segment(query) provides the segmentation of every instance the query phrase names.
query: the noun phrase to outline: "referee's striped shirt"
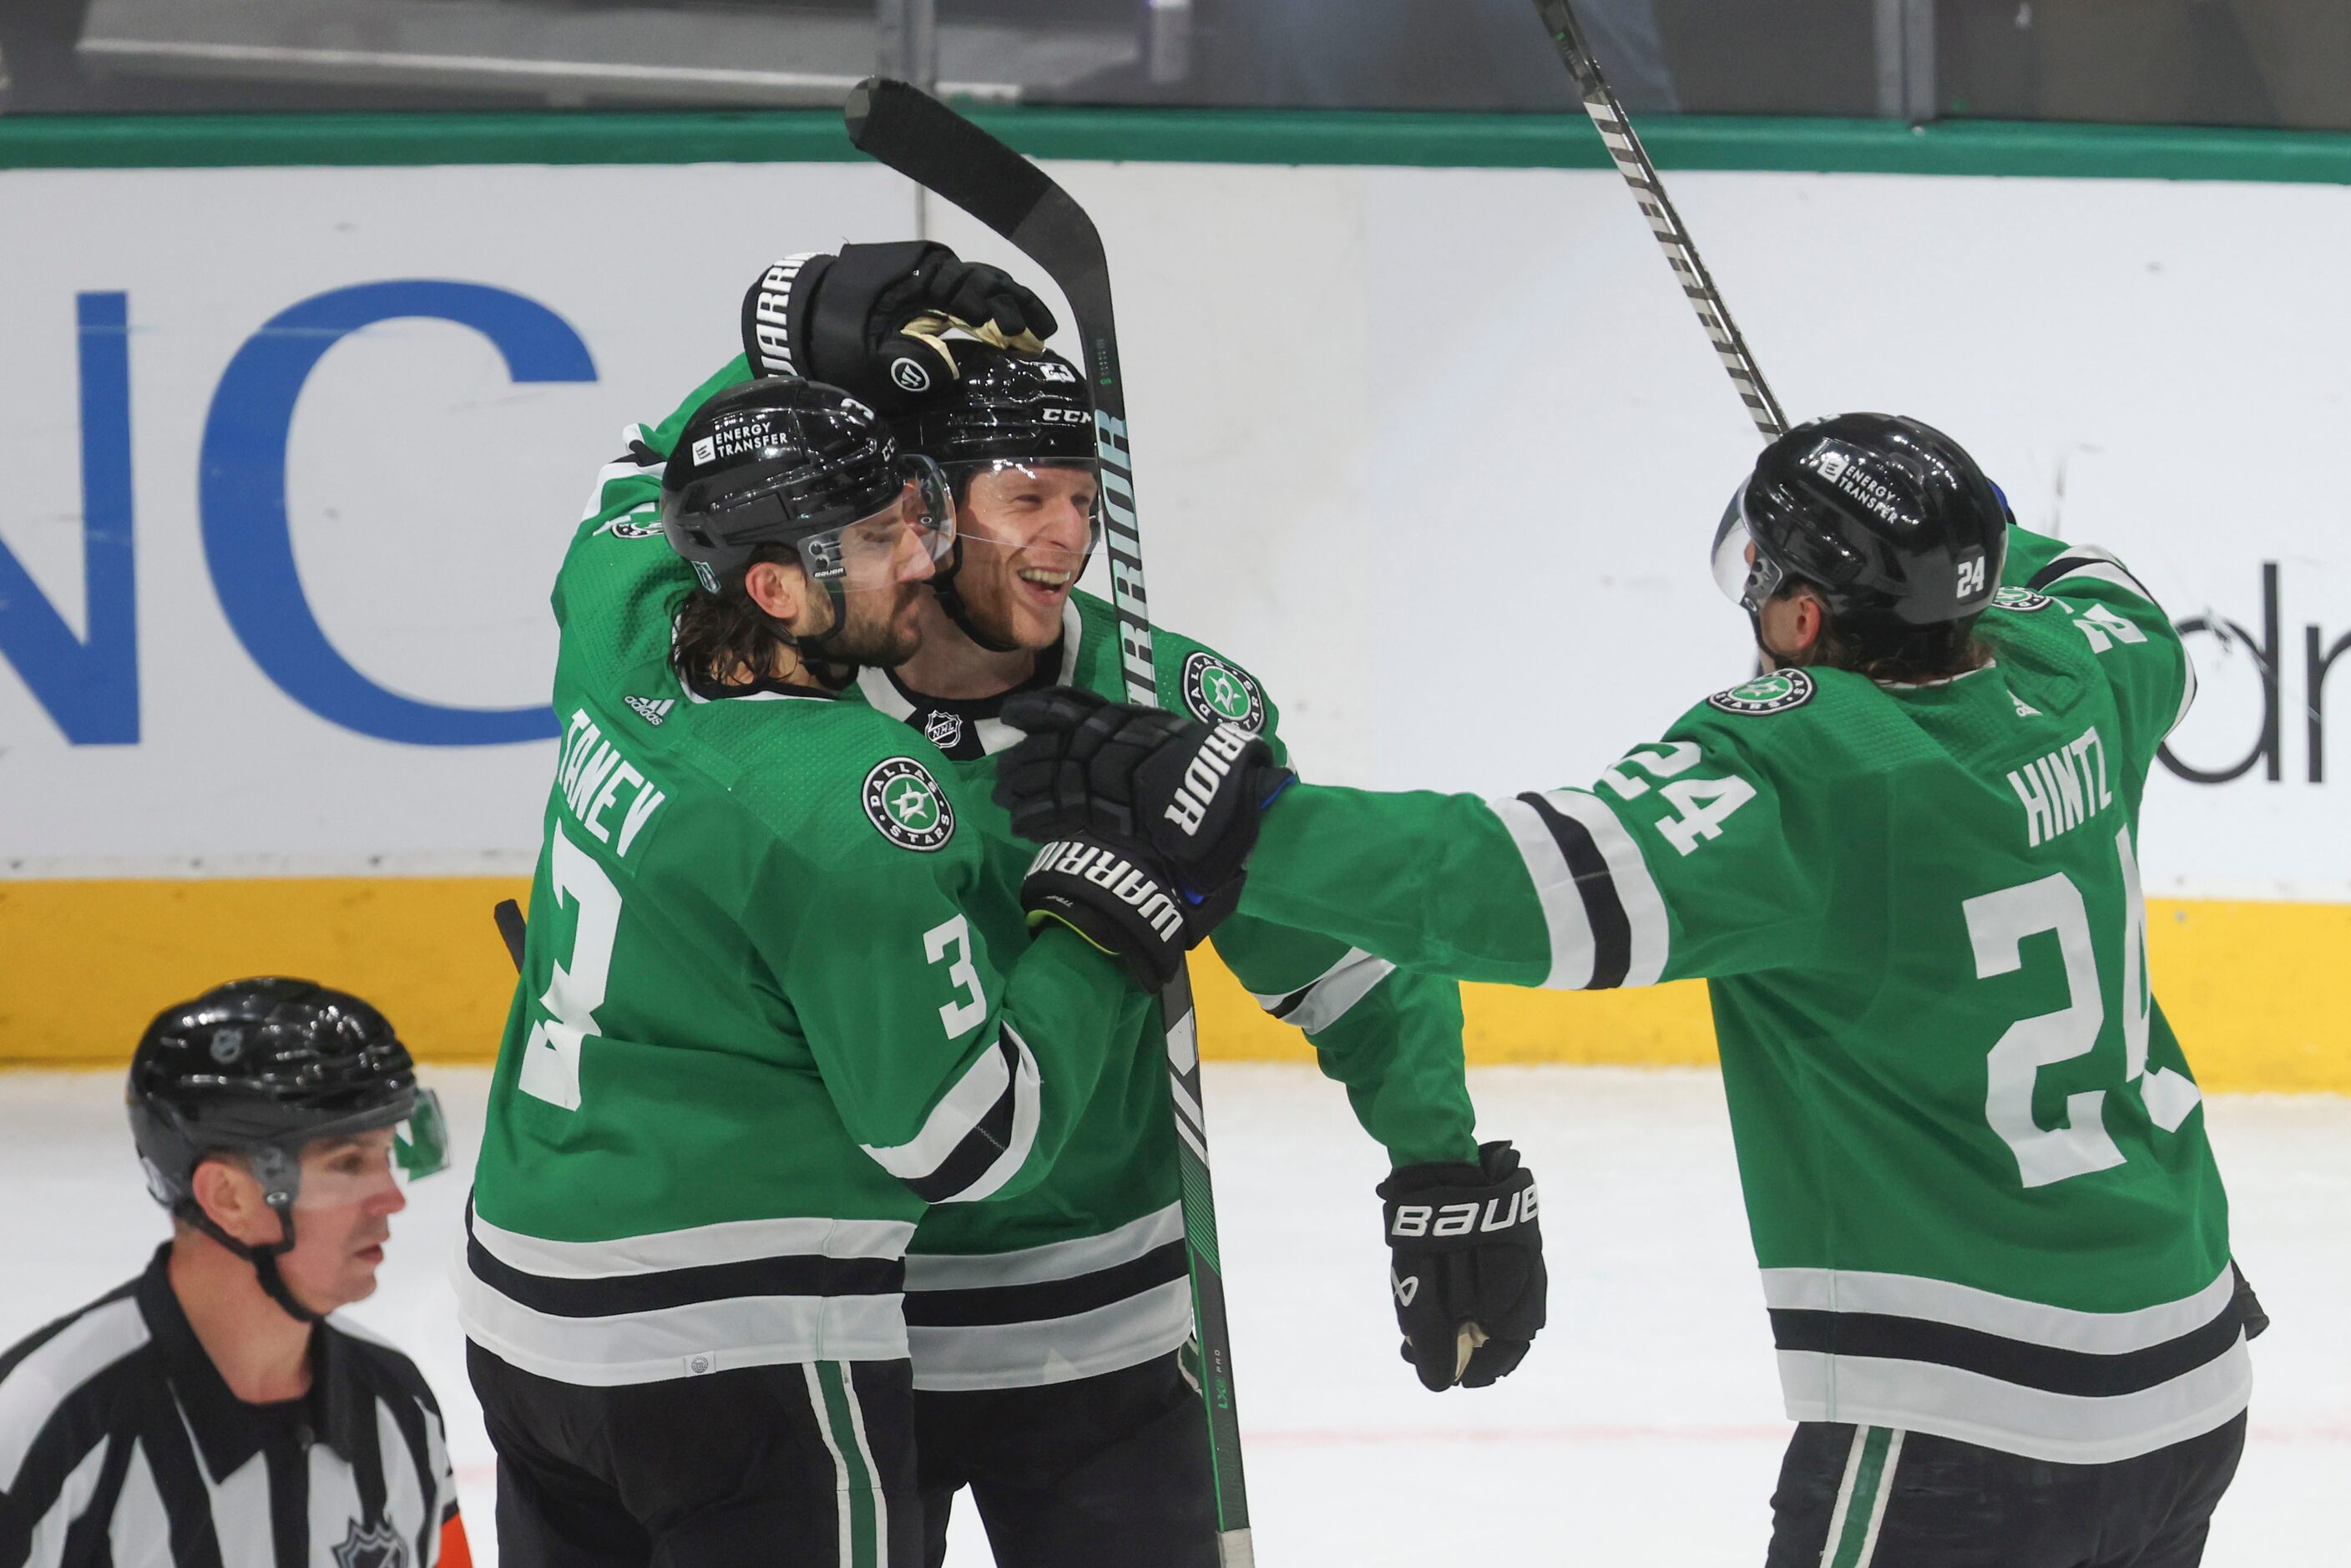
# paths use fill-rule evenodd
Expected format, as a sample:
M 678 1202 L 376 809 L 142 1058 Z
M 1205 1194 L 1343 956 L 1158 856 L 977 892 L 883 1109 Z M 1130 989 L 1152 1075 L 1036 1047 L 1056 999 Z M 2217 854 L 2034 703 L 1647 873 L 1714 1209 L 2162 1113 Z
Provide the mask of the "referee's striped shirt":
M 313 1349 L 314 1387 L 306 1398 L 265 1406 L 234 1396 L 190 1328 L 165 1274 L 168 1243 L 139 1278 L 0 1354 L 0 1568 L 470 1568 L 439 1407 L 416 1367 L 397 1351 L 329 1322 L 318 1325 Z

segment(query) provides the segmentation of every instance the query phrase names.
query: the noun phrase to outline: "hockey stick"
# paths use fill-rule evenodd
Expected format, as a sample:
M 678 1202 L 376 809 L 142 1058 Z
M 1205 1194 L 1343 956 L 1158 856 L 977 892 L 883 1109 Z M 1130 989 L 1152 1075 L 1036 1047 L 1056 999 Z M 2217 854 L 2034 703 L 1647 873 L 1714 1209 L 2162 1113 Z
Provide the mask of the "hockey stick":
M 517 973 L 523 969 L 526 928 L 524 916 L 517 901 L 510 899 L 497 902 L 492 910 L 494 921 Z
M 1035 164 L 929 96 L 904 82 L 873 77 L 854 89 L 843 108 L 850 138 L 860 150 L 957 205 L 1023 251 L 1058 284 L 1074 312 L 1095 411 L 1107 547 L 1128 698 L 1138 705 L 1158 706 L 1123 396 L 1105 253 L 1097 230 L 1081 207 Z M 1199 1072 L 1189 975 L 1181 973 L 1160 995 L 1185 1221 L 1217 1504 L 1219 1561 L 1228 1568 L 1248 1568 L 1253 1562 Z
M 1785 434 L 1786 420 L 1666 193 L 1660 178 L 1575 21 L 1569 0 L 1533 0 L 1562 61 L 1573 77 L 1583 106 L 1600 134 L 1620 174 L 1630 188 L 1719 358 L 1766 442 Z

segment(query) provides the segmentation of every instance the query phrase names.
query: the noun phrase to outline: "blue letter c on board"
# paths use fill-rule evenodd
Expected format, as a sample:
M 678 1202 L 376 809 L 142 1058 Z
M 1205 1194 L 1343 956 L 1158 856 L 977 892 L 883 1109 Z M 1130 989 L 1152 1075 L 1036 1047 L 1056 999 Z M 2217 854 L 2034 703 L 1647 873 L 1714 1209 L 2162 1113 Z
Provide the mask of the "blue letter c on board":
M 202 448 L 199 494 L 202 538 L 214 588 L 231 626 L 257 666 L 291 697 L 331 723 L 381 739 L 417 745 L 491 745 L 554 737 L 559 730 L 550 707 L 475 708 L 427 702 L 390 690 L 365 676 L 336 650 L 311 610 L 297 570 L 286 504 L 287 452 L 293 413 L 307 380 L 327 350 L 350 332 L 396 318 L 426 318 L 452 321 L 479 332 L 499 349 L 515 382 L 593 382 L 597 375 L 588 350 L 572 328 L 546 306 L 506 289 L 454 281 L 401 280 L 357 285 L 313 296 L 273 317 L 240 348 L 223 375 L 208 413 Z

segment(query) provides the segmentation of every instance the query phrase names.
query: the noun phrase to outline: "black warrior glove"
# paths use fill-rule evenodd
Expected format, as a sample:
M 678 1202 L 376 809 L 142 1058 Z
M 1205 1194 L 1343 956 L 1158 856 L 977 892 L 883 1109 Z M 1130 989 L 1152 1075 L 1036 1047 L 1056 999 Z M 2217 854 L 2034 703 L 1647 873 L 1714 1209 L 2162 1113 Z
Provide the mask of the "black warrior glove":
M 1508 1141 L 1481 1145 L 1479 1167 L 1461 1163 L 1432 1163 L 1402 1167 L 1379 1186 L 1392 1259 L 1391 1285 L 1407 1359 L 1428 1389 L 1487 1386 L 1516 1368 L 1546 1320 L 1547 1276 L 1541 1253 L 1535 1181 Z
M 1262 810 L 1295 776 L 1275 764 L 1266 741 L 1228 724 L 1213 727 L 1178 714 L 1112 702 L 1073 687 L 1016 695 L 1001 710 L 1004 721 L 1026 734 L 1000 762 L 994 798 L 1010 811 L 1014 831 L 1035 840 L 1071 833 L 1142 849 L 1169 865 L 1187 893 L 1238 895 L 1238 883 L 1257 839 Z
M 961 325 L 1003 346 L 1035 351 L 1057 330 L 1057 320 L 1038 296 L 996 267 L 963 261 L 943 245 L 915 241 L 844 246 L 838 255 L 812 254 L 789 257 L 768 267 L 745 296 L 742 322 L 745 351 L 754 374 L 796 376 L 841 388 L 887 418 L 902 417 L 940 395 L 954 382 L 958 370 L 944 335 L 947 325 Z
M 1227 895 L 1204 901 L 1190 900 L 1165 878 L 1117 851 L 1080 837 L 1047 842 L 1035 857 L 1022 883 L 1021 904 L 1032 930 L 1047 919 L 1061 922 L 1095 947 L 1119 959 L 1142 987 L 1155 992 L 1172 982 L 1180 969 L 1186 952 L 1209 934 L 1238 903 L 1238 879 Z

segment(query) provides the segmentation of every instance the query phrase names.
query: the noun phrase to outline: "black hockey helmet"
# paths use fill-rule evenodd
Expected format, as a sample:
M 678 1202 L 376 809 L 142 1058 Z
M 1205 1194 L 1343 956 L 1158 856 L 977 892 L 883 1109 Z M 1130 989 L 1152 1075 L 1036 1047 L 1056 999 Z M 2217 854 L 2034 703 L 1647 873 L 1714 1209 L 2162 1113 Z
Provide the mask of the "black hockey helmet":
M 1033 353 L 1002 350 L 979 341 L 956 339 L 949 345 L 957 376 L 936 398 L 894 422 L 900 445 L 942 465 L 959 499 L 967 495 L 972 476 L 992 468 L 1081 468 L 1099 479 L 1100 468 L 1092 406 L 1081 374 L 1069 361 L 1050 350 Z M 935 576 L 932 589 L 949 617 L 975 643 L 1006 653 L 1013 646 L 975 625 L 956 583 L 967 540 L 960 537 Z M 1098 496 L 1092 520 L 1087 554 L 1100 541 L 1103 520 Z
M 1717 580 L 1752 614 L 1792 578 L 1814 588 L 1841 628 L 1865 639 L 1965 620 L 1987 609 L 1997 591 L 2005 554 L 2009 511 L 1999 490 L 1955 440 L 1915 419 L 1875 413 L 1849 413 L 1799 425 L 1767 446 L 1717 529 L 1714 561 Z
M 814 649 L 837 635 L 845 625 L 843 529 L 897 505 L 906 482 L 914 481 L 925 501 L 922 521 L 934 561 L 945 559 L 954 539 L 953 512 L 939 468 L 927 459 L 901 457 L 888 427 L 867 407 L 836 388 L 790 378 L 771 376 L 728 387 L 706 402 L 686 421 L 664 471 L 661 498 L 662 523 L 673 549 L 693 564 L 704 589 L 716 593 L 726 577 L 739 574 L 762 544 L 791 544 L 809 576 L 832 601 L 834 625 L 821 635 L 798 641 Z
M 356 997 L 304 979 L 257 977 L 226 983 L 158 1013 L 135 1047 L 126 1088 L 128 1119 L 151 1192 L 161 1204 L 254 1264 L 264 1289 L 289 1313 L 308 1322 L 317 1316 L 294 1300 L 277 1273 L 276 1258 L 294 1245 L 294 1204 L 300 1188 L 300 1151 L 315 1140 L 393 1127 L 398 1165 L 411 1177 L 431 1174 L 447 1164 L 445 1132 L 433 1091 L 417 1086 L 412 1057 L 381 1012 Z M 228 1152 L 247 1162 L 282 1225 L 281 1240 L 268 1247 L 250 1248 L 222 1232 L 194 1198 L 193 1175 L 203 1160 Z
M 1093 410 L 1081 375 L 1069 361 L 1055 352 L 1020 353 L 959 338 L 950 344 L 958 374 L 940 397 L 895 422 L 894 431 L 903 448 L 933 458 L 951 472 L 999 463 L 1096 467 L 1098 460 Z

